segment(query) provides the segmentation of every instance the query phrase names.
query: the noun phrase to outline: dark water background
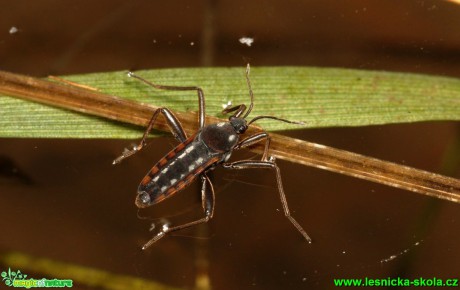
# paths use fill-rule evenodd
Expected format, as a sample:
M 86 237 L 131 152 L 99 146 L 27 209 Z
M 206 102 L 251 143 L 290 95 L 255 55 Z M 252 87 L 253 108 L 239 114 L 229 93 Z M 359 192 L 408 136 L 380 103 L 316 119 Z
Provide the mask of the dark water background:
M 148 210 L 138 212 L 133 203 L 138 183 L 145 173 L 173 144 L 174 140 L 165 137 L 154 140 L 156 149 L 146 151 L 116 167 L 111 166 L 111 161 L 130 141 L 123 140 L 0 139 L 0 271 L 16 266 L 4 260 L 13 252 L 62 263 L 106 271 L 114 276 L 125 275 L 184 289 L 334 289 L 332 278 L 432 278 L 460 278 L 460 205 L 405 191 L 279 160 L 288 201 L 294 216 L 314 239 L 313 245 L 306 244 L 282 214 L 273 175 L 266 171 L 232 172 L 217 170 L 212 174 L 217 194 L 215 218 L 207 225 L 180 232 L 164 239 L 144 253 L 138 248 L 153 235 L 148 230 L 152 221 L 161 224 L 163 218 L 177 224 L 201 215 L 198 185 L 192 186 L 180 194 Z M 341 67 L 418 73 L 460 77 L 460 5 L 447 1 L 84 1 L 17 1 L 0 1 L 0 69 L 39 77 L 115 70 L 207 66 L 244 66 L 249 61 L 252 66 L 304 66 Z M 448 165 L 458 151 L 459 125 L 452 122 L 427 122 L 423 123 L 351 128 L 337 128 L 291 131 L 287 135 L 459 178 L 459 163 Z M 105 288 L 102 283 L 85 282 L 67 274 L 67 278 L 74 279 L 76 289 Z M 21 268 L 32 277 L 54 277 L 43 270 Z M 242 36 L 254 37 L 254 43 L 249 47 L 238 42 Z M 254 156 L 247 152 L 236 154 L 234 159 Z M 13 34 L 8 33 L 13 26 L 20 30 Z

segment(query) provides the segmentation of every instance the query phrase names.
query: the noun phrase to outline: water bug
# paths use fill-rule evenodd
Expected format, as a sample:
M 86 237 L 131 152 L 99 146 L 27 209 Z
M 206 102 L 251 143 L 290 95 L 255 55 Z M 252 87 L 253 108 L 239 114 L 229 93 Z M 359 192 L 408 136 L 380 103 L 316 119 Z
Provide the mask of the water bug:
M 307 233 L 291 215 L 288 206 L 283 187 L 279 168 L 275 162 L 275 158 L 269 156 L 270 137 L 267 132 L 261 132 L 241 139 L 250 124 L 260 119 L 267 118 L 294 124 L 303 124 L 272 116 L 257 116 L 248 122 L 246 119 L 252 111 L 254 104 L 254 98 L 249 77 L 250 67 L 248 63 L 246 70 L 246 77 L 250 98 L 250 104 L 248 108 L 243 104 L 225 108 L 221 113 L 226 114 L 231 113 L 227 122 L 205 125 L 205 101 L 204 94 L 201 88 L 192 86 L 168 86 L 155 84 L 131 72 L 127 73 L 129 76 L 141 81 L 154 88 L 164 90 L 183 91 L 194 90 L 198 93 L 199 105 L 199 130 L 193 135 L 188 137 L 179 121 L 169 109 L 163 107 L 156 110 L 153 114 L 146 130 L 139 144 L 131 150 L 127 150 L 120 156 L 114 160 L 112 164 L 117 164 L 127 157 L 131 156 L 145 147 L 147 137 L 160 113 L 165 118 L 174 136 L 180 143 L 160 160 L 147 174 L 142 180 L 138 188 L 135 203 L 137 207 L 142 208 L 148 207 L 158 203 L 171 196 L 183 189 L 196 179 L 201 179 L 201 195 L 204 217 L 187 223 L 175 226 L 165 226 L 141 248 L 145 249 L 169 233 L 199 224 L 208 222 L 213 216 L 215 200 L 214 188 L 207 173 L 218 165 L 228 169 L 246 169 L 255 168 L 270 169 L 275 171 L 278 190 L 285 215 L 308 242 L 312 242 Z M 252 145 L 258 142 L 265 142 L 265 147 L 261 160 L 243 160 L 232 162 L 228 162 L 233 151 Z

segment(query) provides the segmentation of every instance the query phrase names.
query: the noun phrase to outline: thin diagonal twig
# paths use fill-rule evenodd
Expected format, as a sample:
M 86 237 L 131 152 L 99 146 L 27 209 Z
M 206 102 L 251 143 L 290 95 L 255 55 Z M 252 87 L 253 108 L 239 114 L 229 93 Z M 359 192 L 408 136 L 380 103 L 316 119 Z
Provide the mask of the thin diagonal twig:
M 278 158 L 335 172 L 404 189 L 453 202 L 460 203 L 460 180 L 365 156 L 330 147 L 271 133 L 272 143 L 270 154 Z M 54 106 L 119 121 L 142 126 L 146 126 L 156 107 L 130 101 L 120 98 L 72 86 L 68 86 L 30 77 L 0 71 L 0 93 Z M 189 113 L 175 112 L 184 127 L 185 131 L 190 134 L 198 130 L 197 113 Z M 163 120 L 159 120 L 155 127 L 159 130 L 167 131 L 167 125 Z M 208 116 L 205 120 L 209 123 L 219 122 L 223 120 Z M 252 134 L 262 130 L 258 127 L 252 125 L 248 133 Z M 262 145 L 256 146 L 250 149 L 258 153 L 263 151 Z

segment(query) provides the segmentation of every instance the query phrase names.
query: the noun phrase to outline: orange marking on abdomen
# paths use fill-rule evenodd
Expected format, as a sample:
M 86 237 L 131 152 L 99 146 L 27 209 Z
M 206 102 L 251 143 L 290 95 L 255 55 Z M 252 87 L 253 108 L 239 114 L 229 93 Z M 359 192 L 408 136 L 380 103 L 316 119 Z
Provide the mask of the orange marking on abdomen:
M 166 197 L 173 193 L 177 191 L 174 187 L 170 187 L 167 191 L 162 194 Z
M 145 186 L 151 181 L 151 177 L 148 175 L 144 177 L 141 182 L 142 185 Z
M 171 151 L 167 154 L 166 158 L 169 160 L 173 158 L 176 154 L 176 152 L 175 151 Z
M 187 184 L 183 181 L 179 181 L 175 186 L 176 190 L 179 191 L 185 187 L 186 185 Z
M 166 158 L 162 158 L 158 163 L 160 166 L 161 168 L 163 166 L 167 163 L 167 159 Z
M 196 136 L 196 134 L 192 135 L 194 136 L 191 136 L 184 141 L 184 142 L 177 145 L 175 149 L 173 150 L 176 154 L 177 153 L 184 149 L 185 146 L 189 144 L 193 141 L 194 141 L 194 140 Z
M 159 170 L 158 166 L 156 165 L 150 170 L 149 175 L 151 176 L 155 175 Z
M 164 194 L 159 194 L 153 201 L 152 199 L 152 203 L 155 204 L 160 202 L 164 200 L 164 198 L 165 200 L 167 196 Z
M 181 151 L 186 146 L 184 145 L 186 144 L 182 143 L 180 144 L 175 148 L 174 148 L 173 152 L 174 152 L 176 153 Z

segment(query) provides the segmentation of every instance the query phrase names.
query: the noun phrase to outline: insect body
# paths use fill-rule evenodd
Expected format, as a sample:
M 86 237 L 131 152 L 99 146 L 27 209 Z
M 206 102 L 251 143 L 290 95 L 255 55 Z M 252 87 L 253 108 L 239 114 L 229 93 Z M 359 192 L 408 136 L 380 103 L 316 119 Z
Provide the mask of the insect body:
M 307 241 L 311 242 L 309 236 L 290 214 L 283 188 L 279 169 L 275 162 L 274 158 L 268 156 L 270 141 L 269 135 L 265 132 L 258 133 L 240 140 L 241 134 L 245 133 L 251 123 L 262 118 L 268 118 L 290 123 L 297 123 L 280 118 L 269 116 L 257 116 L 247 123 L 246 118 L 253 108 L 253 95 L 249 79 L 249 63 L 246 72 L 246 78 L 251 99 L 251 103 L 247 111 L 244 104 L 224 109 L 222 113 L 227 114 L 233 112 L 228 121 L 215 124 L 205 125 L 205 104 L 203 91 L 198 87 L 183 87 L 156 85 L 132 73 L 129 75 L 155 88 L 167 90 L 196 90 L 199 98 L 199 120 L 200 128 L 196 134 L 187 138 L 182 126 L 173 113 L 166 108 L 160 108 L 155 111 L 140 143 L 133 150 L 125 152 L 113 162 L 115 164 L 141 150 L 146 145 L 145 141 L 159 114 L 164 116 L 175 137 L 180 143 L 157 163 L 146 175 L 139 186 L 135 203 L 140 208 L 144 208 L 162 201 L 184 188 L 199 177 L 202 184 L 201 192 L 205 217 L 182 225 L 171 227 L 164 227 L 158 234 L 142 247 L 145 249 L 168 233 L 186 228 L 197 224 L 206 222 L 212 218 L 214 209 L 214 190 L 211 182 L 206 173 L 220 164 L 225 168 L 230 169 L 264 168 L 275 170 L 278 188 L 285 215 L 304 237 Z M 244 160 L 227 163 L 233 151 L 265 140 L 265 149 L 261 160 Z
M 138 188 L 138 195 L 136 201 L 136 205 L 141 208 L 146 207 L 159 202 L 179 191 L 185 187 L 190 183 L 204 171 L 217 164 L 227 160 L 231 156 L 231 151 L 235 146 L 239 140 L 239 136 L 231 123 L 220 123 L 206 126 L 196 134 L 190 137 L 171 151 L 156 164 L 144 178 Z

